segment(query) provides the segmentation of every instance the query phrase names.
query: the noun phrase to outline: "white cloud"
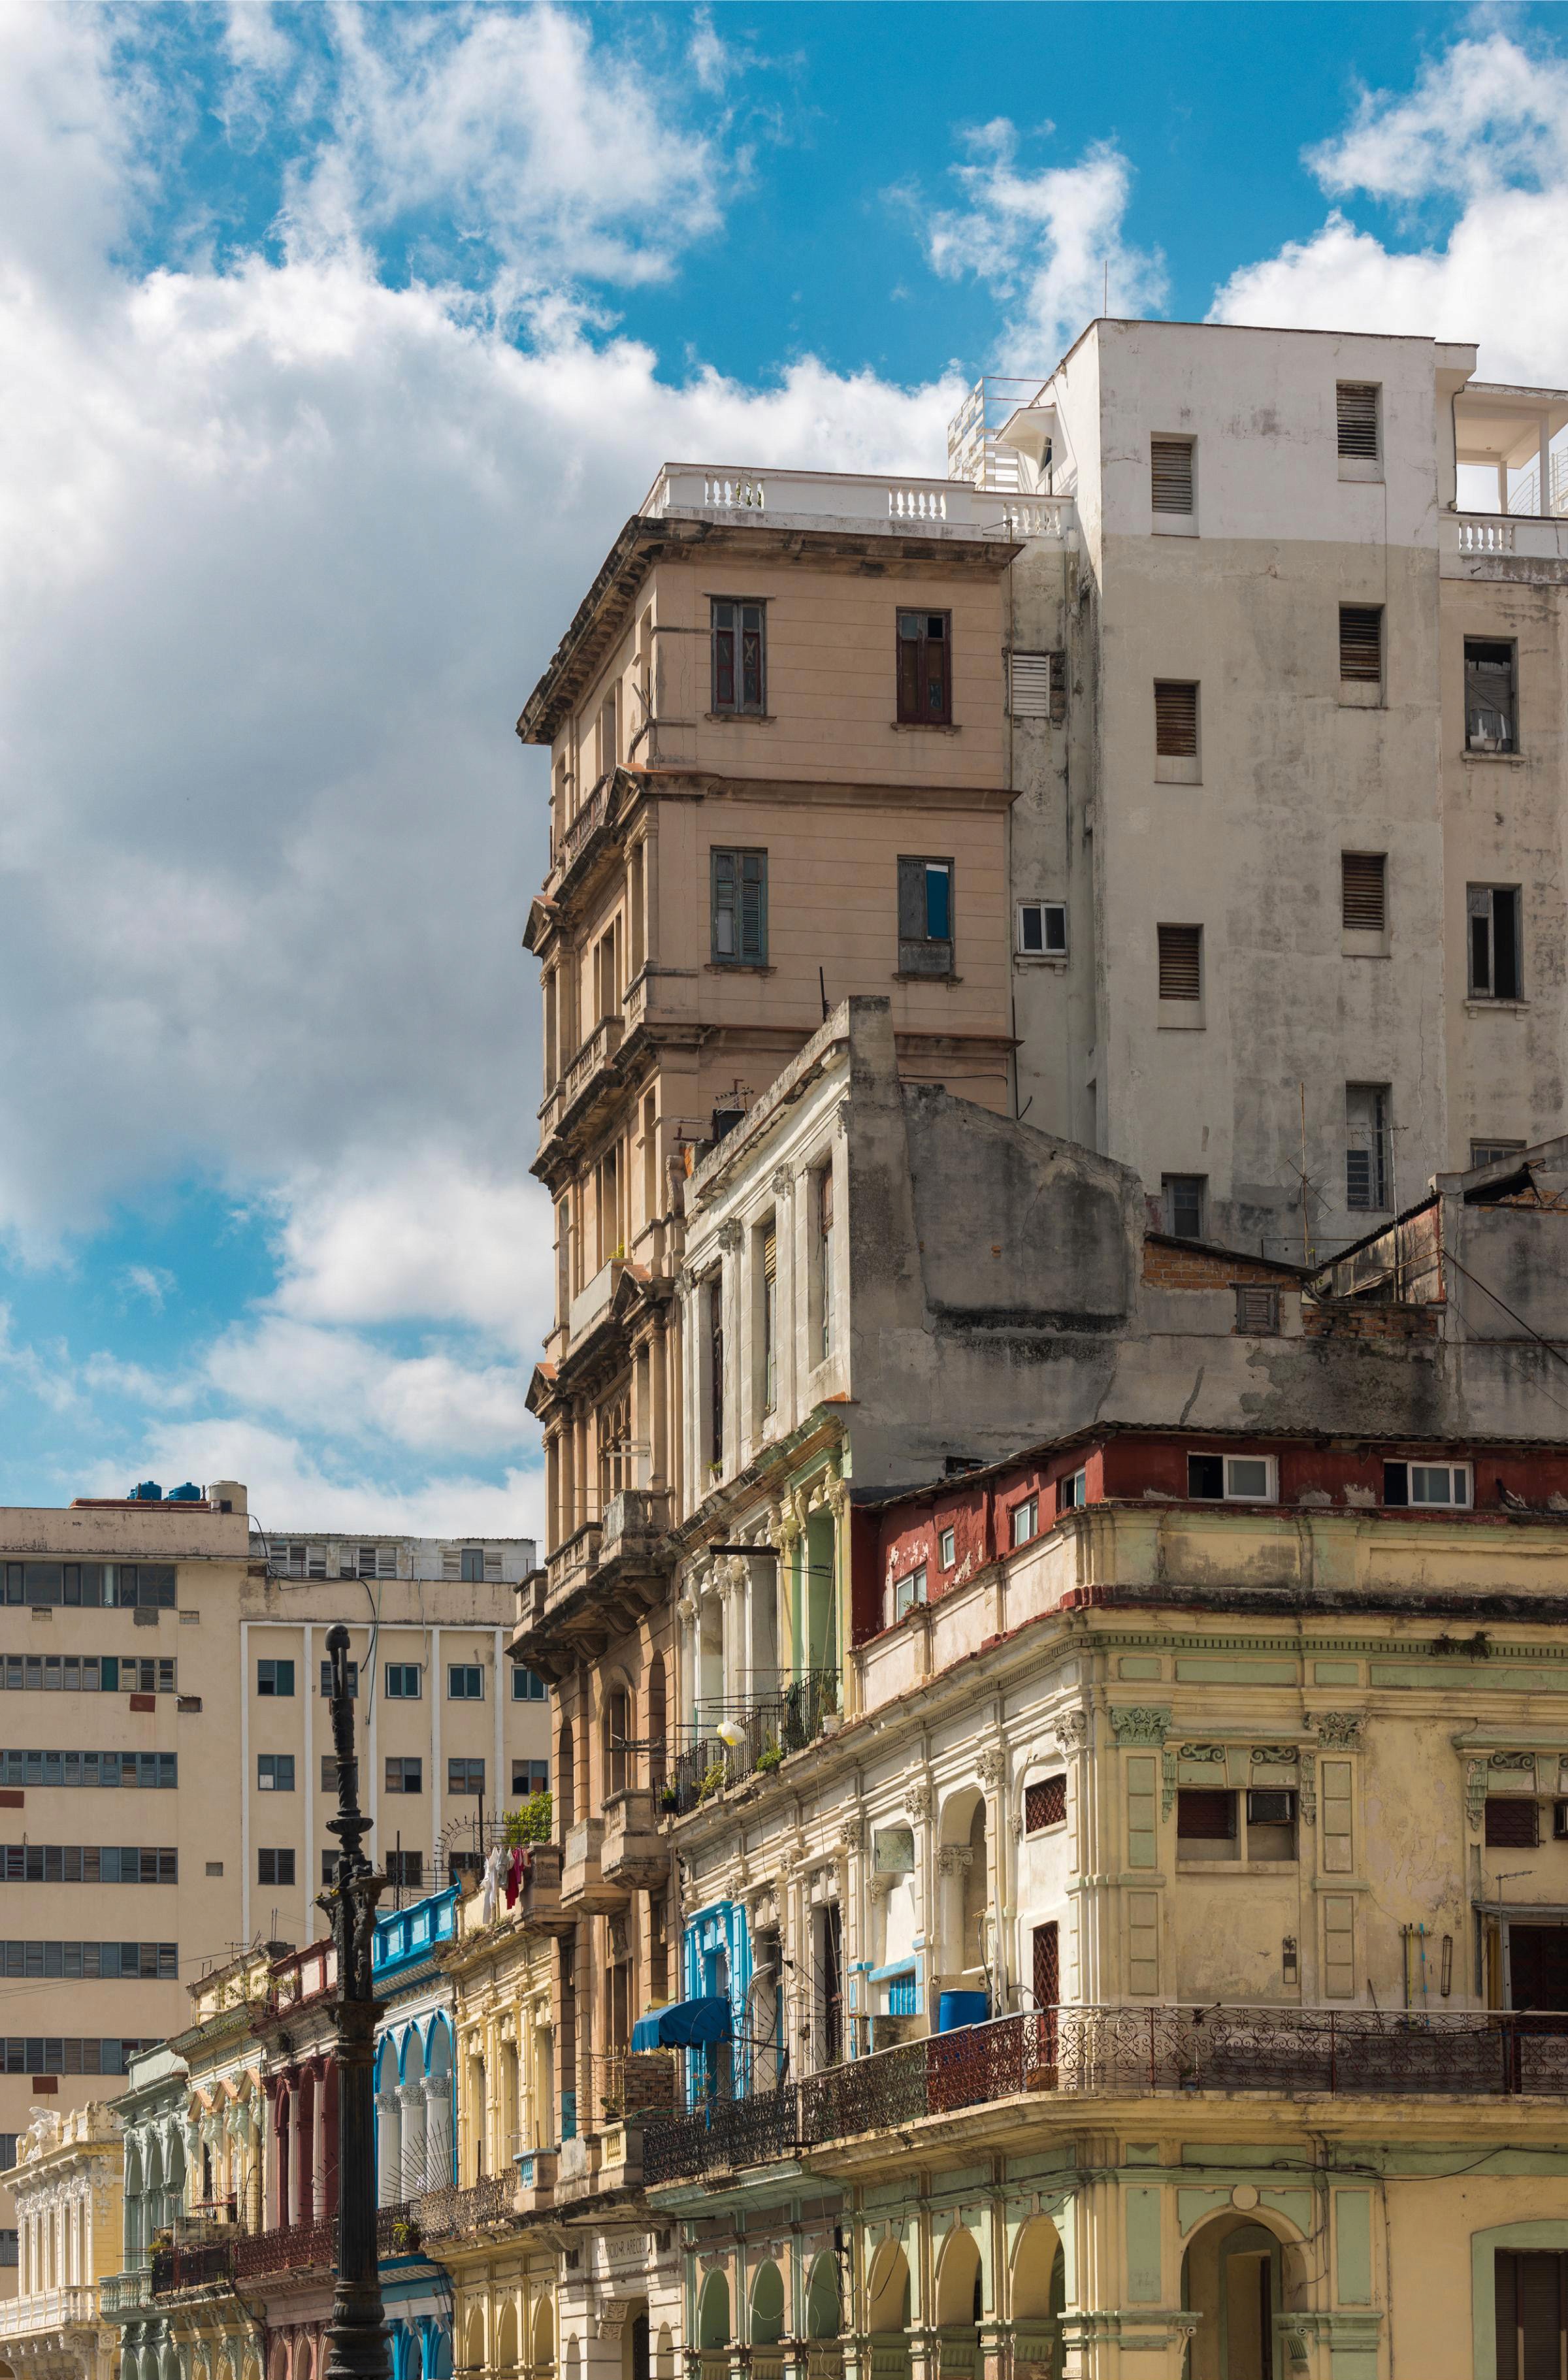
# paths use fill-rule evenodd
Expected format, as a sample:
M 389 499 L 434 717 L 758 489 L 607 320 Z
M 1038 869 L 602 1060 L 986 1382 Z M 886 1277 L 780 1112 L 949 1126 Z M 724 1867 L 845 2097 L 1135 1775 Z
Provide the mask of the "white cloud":
M 393 1355 L 363 1335 L 269 1316 L 230 1330 L 207 1351 L 203 1367 L 207 1383 L 241 1413 L 276 1416 L 327 1441 L 377 1440 L 431 1456 L 489 1459 L 517 1448 L 530 1434 L 523 1402 L 526 1378 L 517 1366 L 482 1360 L 464 1362 L 444 1348 L 412 1357 Z
M 1551 261 L 1568 249 L 1568 64 L 1500 31 L 1456 42 L 1424 67 L 1410 93 L 1368 93 L 1345 134 L 1311 152 L 1307 161 L 1329 196 L 1343 200 L 1357 191 L 1406 211 L 1435 206 L 1453 217 L 1444 236 L 1412 249 L 1392 249 L 1335 206 L 1316 234 L 1235 273 L 1217 294 L 1211 318 L 1250 323 L 1385 331 L 1480 342 L 1484 375 L 1560 384 L 1568 371 L 1568 278 Z
M 120 1276 L 120 1285 L 124 1295 L 142 1301 L 160 1314 L 176 1285 L 176 1277 L 165 1269 L 134 1262 L 123 1268 Z
M 971 273 L 991 285 L 1009 310 L 995 350 L 1003 368 L 1047 372 L 1088 320 L 1103 312 L 1136 316 L 1159 306 L 1164 294 L 1161 261 L 1127 242 L 1123 229 L 1131 190 L 1131 168 L 1114 143 L 1097 143 L 1075 164 L 1029 172 L 1017 162 L 1018 135 L 1010 120 L 1000 118 L 967 133 L 971 162 L 954 169 L 966 200 L 961 211 L 935 212 L 927 228 L 927 252 L 935 270 L 951 277 Z

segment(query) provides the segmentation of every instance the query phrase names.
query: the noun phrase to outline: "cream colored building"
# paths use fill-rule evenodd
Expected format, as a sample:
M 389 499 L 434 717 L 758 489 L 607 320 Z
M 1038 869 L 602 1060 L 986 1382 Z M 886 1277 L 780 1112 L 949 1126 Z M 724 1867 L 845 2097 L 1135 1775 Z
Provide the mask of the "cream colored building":
M 336 1791 L 322 1681 L 327 1627 L 346 1621 L 358 1667 L 362 1796 L 374 1820 L 373 1854 L 394 1864 L 406 1898 L 426 1889 L 507 1805 L 548 1779 L 549 1719 L 542 1686 L 504 1657 L 517 1584 L 533 1565 L 528 1540 L 438 1542 L 382 1535 L 262 1536 L 237 1483 L 214 1483 L 204 1498 L 79 1501 L 67 1509 L 0 1512 L 8 1625 L 0 1655 L 0 1845 L 6 1917 L 0 1956 L 10 2012 L 0 2076 L 0 2133 L 21 2132 L 30 2106 L 46 2098 L 65 2109 L 103 2095 L 105 2079 L 188 2022 L 185 1985 L 257 1937 L 305 1944 L 326 1928 L 316 1904 Z
M 101 2286 L 120 2262 L 123 2143 L 114 2109 L 96 2100 L 67 2113 L 39 2108 L 20 2139 L 12 2181 L 20 2244 L 17 2295 L 0 2306 L 0 2358 L 18 2380 L 114 2380 L 118 2333 L 103 2316 Z
M 1568 392 L 1481 383 L 1473 346 L 1428 338 L 1097 321 L 1041 384 L 972 402 L 954 439 L 954 466 L 1057 508 L 1061 536 L 1027 539 L 1008 579 L 1010 819 L 1018 1112 L 1133 1164 L 1171 1227 L 1276 1256 L 1326 1255 L 1421 1194 L 1429 1176 L 1550 1135 L 1563 1124 L 1568 1016 L 1556 953 L 1565 929 L 1562 819 Z

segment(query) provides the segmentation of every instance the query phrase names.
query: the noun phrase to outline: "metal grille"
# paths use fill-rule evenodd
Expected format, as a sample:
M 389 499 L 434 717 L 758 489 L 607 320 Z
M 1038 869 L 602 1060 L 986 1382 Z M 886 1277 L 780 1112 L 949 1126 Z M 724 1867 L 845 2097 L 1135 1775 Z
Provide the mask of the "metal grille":
M 1378 424 L 1378 383 L 1343 382 L 1336 385 L 1338 452 L 1341 456 L 1375 460 L 1379 453 Z
M 1196 758 L 1197 753 L 1197 687 L 1196 683 L 1157 682 L 1155 686 L 1156 750 L 1158 757 Z
M 1158 927 L 1159 997 L 1162 1000 L 1197 1001 L 1201 995 L 1201 928 L 1197 926 L 1162 924 Z
M 1013 651 L 1009 658 L 1010 693 L 1010 711 L 1015 718 L 1050 719 L 1051 713 L 1051 655 L 1046 651 L 1033 652 Z
M 1383 854 L 1342 854 L 1343 926 L 1348 930 L 1383 932 L 1386 925 L 1386 857 Z
M 1027 1786 L 1025 1795 L 1025 1825 L 1027 1832 L 1033 1832 L 1064 1822 L 1066 1816 L 1066 1779 L 1064 1774 L 1048 1778 Z
M 1378 684 L 1381 678 L 1381 639 L 1382 610 L 1381 606 L 1344 605 L 1340 606 L 1340 672 L 1343 682 Z
M 1151 439 L 1151 504 L 1156 513 L 1190 516 L 1193 511 L 1193 445 L 1189 440 Z

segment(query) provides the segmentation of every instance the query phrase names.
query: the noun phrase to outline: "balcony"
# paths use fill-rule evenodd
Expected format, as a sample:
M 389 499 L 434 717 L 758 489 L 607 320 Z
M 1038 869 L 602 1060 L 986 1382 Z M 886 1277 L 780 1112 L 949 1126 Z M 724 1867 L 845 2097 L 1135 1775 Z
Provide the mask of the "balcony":
M 669 1525 L 669 1497 L 667 1492 L 644 1489 L 624 1489 L 611 1498 L 604 1507 L 599 1554 L 600 1566 L 646 1563 L 655 1559 L 662 1550 L 662 1542 Z
M 336 1948 L 330 1938 L 324 1938 L 273 1963 L 265 2003 L 268 2014 L 274 2015 L 298 2008 L 335 1989 L 337 1975 Z
M 601 1017 L 565 1066 L 540 1108 L 541 1146 L 588 1114 L 600 1094 L 614 1078 L 614 1062 L 624 1038 L 625 1026 L 622 1014 L 613 1014 Z
M 541 1843 L 532 1847 L 529 1865 L 522 1881 L 517 1906 L 520 1923 L 547 1933 L 563 1934 L 575 1930 L 575 1913 L 562 1909 L 563 1852 L 559 1845 Z
M 486 2178 L 467 2188 L 450 2187 L 424 2194 L 415 2204 L 421 2233 L 426 2240 L 464 2238 L 509 2228 L 520 2214 L 518 2179 L 516 2171 Z
M 912 2124 L 1037 2094 L 1075 2100 L 1246 2092 L 1364 2099 L 1396 2097 L 1568 2097 L 1568 2016 L 1482 2011 L 1432 2015 L 1385 2015 L 1361 2010 L 1067 2007 L 1006 2018 L 874 2053 L 776 2090 L 647 2120 L 643 2155 L 648 2186 L 696 2179 L 784 2159 L 869 2135 L 881 2139 Z
M 933 541 L 1013 540 L 1039 538 L 1075 547 L 1078 540 L 1076 510 L 1071 499 L 983 488 L 961 480 L 674 464 L 665 465 L 640 510 L 644 518 L 718 518 L 734 527 L 752 520 L 760 526 L 930 539 Z
M 100 2309 L 105 2319 L 128 2318 L 149 2303 L 152 2296 L 152 2275 L 150 2269 L 145 2267 L 107 2277 L 100 2285 Z
M 1446 578 L 1499 579 L 1557 584 L 1568 578 L 1568 517 L 1523 514 L 1456 514 L 1440 516 L 1440 575 Z
M 602 1817 L 587 1817 L 566 1830 L 564 1840 L 560 1900 L 563 1911 L 577 1915 L 600 1912 L 623 1906 L 626 1889 L 605 1877 L 602 1854 L 606 1823 Z
M 754 1776 L 768 1777 L 788 1755 L 803 1750 L 836 1727 L 841 1706 L 841 1682 L 837 1670 L 808 1670 L 781 1681 L 778 1693 L 762 1699 L 731 1703 L 704 1700 L 701 1718 L 679 1751 L 663 1798 L 664 1810 L 683 1815 L 720 1792 Z
M 560 829 L 553 847 L 546 889 L 552 897 L 558 898 L 563 887 L 581 864 L 598 848 L 600 836 L 615 825 L 629 807 L 637 788 L 637 780 L 616 769 L 600 778 L 571 819 Z
M 98 2314 L 95 2290 L 91 2286 L 64 2288 L 36 2292 L 0 2303 L 0 2338 L 14 2338 L 35 2332 L 50 2331 L 95 2322 Z
M 673 1560 L 666 1541 L 669 1499 L 665 1491 L 625 1490 L 608 1500 L 602 1520 L 585 1524 L 547 1556 L 544 1572 L 519 1588 L 517 1626 L 511 1641 L 515 1657 L 547 1677 L 559 1677 L 571 1664 L 572 1652 L 594 1658 L 609 1635 L 635 1628 L 641 1615 L 663 1598 Z
M 236 2249 L 247 2242 L 238 2238 L 187 2243 L 178 2240 L 167 2247 L 153 2247 L 151 2269 L 151 2295 L 158 2300 L 199 2290 L 229 2289 L 234 2286 Z
M 632 1787 L 610 1794 L 604 1803 L 601 1860 L 602 1874 L 608 1882 L 623 1889 L 656 1885 L 667 1878 L 670 1856 L 659 1835 L 654 1792 L 650 1788 Z

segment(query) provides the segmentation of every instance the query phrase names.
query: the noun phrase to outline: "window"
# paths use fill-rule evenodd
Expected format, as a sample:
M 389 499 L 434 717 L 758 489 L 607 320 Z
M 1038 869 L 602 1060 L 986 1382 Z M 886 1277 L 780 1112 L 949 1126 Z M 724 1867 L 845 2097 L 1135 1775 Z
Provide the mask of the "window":
M 548 1697 L 548 1687 L 542 1678 L 519 1664 L 515 1664 L 512 1672 L 512 1697 L 515 1702 L 544 1702 Z
M 1013 1507 L 1010 1517 L 1010 1534 L 1012 1545 L 1015 1548 L 1027 1544 L 1036 1536 L 1038 1525 L 1038 1500 L 1031 1496 Z
M 1162 1200 L 1166 1231 L 1173 1237 L 1199 1241 L 1204 1237 L 1207 1177 L 1183 1174 L 1162 1175 Z
M 927 1600 L 927 1572 L 923 1564 L 894 1582 L 893 1591 L 893 1617 L 895 1621 L 918 1605 L 924 1605 Z
M 714 712 L 734 715 L 763 715 L 765 711 L 765 607 L 760 601 L 714 599 L 711 603 L 711 707 Z
M 1194 510 L 1194 443 L 1188 438 L 1152 437 L 1150 442 L 1151 506 L 1155 514 L 1190 516 Z
M 1087 1503 L 1087 1469 L 1081 1468 L 1064 1476 L 1058 1482 L 1058 1512 L 1062 1512 L 1084 1508 Z
M 1342 854 L 1342 923 L 1345 931 L 1382 934 L 1386 929 L 1386 855 L 1345 853 Z
M 1410 1506 L 1443 1509 L 1468 1509 L 1471 1504 L 1471 1473 L 1469 1463 L 1440 1463 L 1398 1461 L 1384 1463 L 1384 1506 Z
M 1065 656 L 1062 651 L 1013 651 L 1008 654 L 1009 715 L 1021 719 L 1047 719 L 1055 725 L 1064 722 L 1066 710 Z
M 292 1792 L 295 1789 L 295 1766 L 293 1755 L 261 1754 L 258 1755 L 258 1790 L 263 1791 Z
M 1027 1786 L 1025 1795 L 1025 1831 L 1034 1833 L 1048 1828 L 1065 1823 L 1067 1814 L 1066 1798 L 1066 1778 L 1064 1773 L 1041 1779 Z
M 709 1365 L 709 1462 L 711 1471 L 722 1469 L 725 1439 L 723 1298 L 722 1273 L 714 1273 L 705 1284 L 704 1302 L 706 1307 Z
M 834 1195 L 833 1173 L 831 1164 L 821 1169 L 816 1177 L 819 1233 L 819 1282 L 820 1326 L 818 1361 L 825 1363 L 833 1353 L 835 1290 Z
M 450 1665 L 448 1672 L 448 1699 L 478 1701 L 483 1698 L 483 1670 L 478 1665 Z
M 1159 1000 L 1197 1003 L 1201 1000 L 1202 984 L 1201 980 L 1202 927 L 1196 925 L 1161 924 L 1157 928 Z
M 333 1666 L 331 1660 L 323 1660 L 320 1667 L 320 1691 L 322 1698 L 330 1698 L 333 1689 Z M 357 1662 L 349 1661 L 346 1664 L 347 1694 L 351 1700 L 358 1697 L 359 1666 Z
M 421 1671 L 419 1663 L 388 1663 L 385 1668 L 385 1691 L 387 1699 L 419 1700 L 421 1694 Z
M 1188 1499 L 1206 1500 L 1275 1501 L 1274 1465 L 1272 1457 L 1191 1453 L 1187 1457 Z
M 717 965 L 760 965 L 768 963 L 766 851 L 713 848 L 711 852 L 711 960 Z
M 951 1569 L 955 1564 L 955 1530 L 950 1526 L 942 1529 L 939 1534 L 938 1546 L 940 1565 L 944 1569 Z
M 1517 748 L 1515 649 L 1512 642 L 1469 638 L 1465 639 L 1465 744 L 1468 751 L 1489 754 L 1510 753 Z
M 898 862 L 898 972 L 905 975 L 950 976 L 954 969 L 953 861 L 900 856 Z
M 1492 1166 L 1522 1154 L 1526 1145 L 1524 1141 L 1473 1140 L 1469 1143 L 1469 1163 L 1472 1170 Z
M 321 1856 L 321 1880 L 323 1889 L 335 1886 L 337 1864 L 341 1854 L 338 1847 L 333 1846 L 322 1850 Z
M 1340 671 L 1342 683 L 1380 686 L 1382 674 L 1382 606 L 1340 605 L 1339 612 Z
M 422 1852 L 419 1850 L 394 1850 L 383 1853 L 388 1884 L 395 1888 L 422 1889 L 423 1882 Z
M 1194 682 L 1154 682 L 1156 758 L 1196 761 L 1198 754 L 1197 722 L 1198 686 Z
M 0 2172 L 13 2169 L 17 2162 L 17 2135 L 13 2133 L 0 2133 Z
M 16 2268 L 19 2266 L 19 2236 L 17 2228 L 0 2228 L 0 2269 Z
M 1234 1285 L 1236 1303 L 1235 1330 L 1239 1333 L 1251 1336 L 1275 1336 L 1281 1333 L 1281 1301 L 1279 1288 L 1266 1284 L 1239 1283 Z
M 1017 904 L 1017 952 L 1024 955 L 1064 956 L 1067 952 L 1067 909 L 1065 904 L 1057 902 L 1027 901 Z
M 258 1661 L 257 1692 L 259 1696 L 292 1697 L 294 1694 L 294 1663 L 290 1660 L 261 1659 Z
M 1539 1840 L 1539 1805 L 1534 1799 L 1524 1795 L 1488 1795 L 1485 1804 L 1485 1842 L 1489 1847 L 1514 1849 L 1538 1847 Z
M 176 1848 L 116 1845 L 23 1843 L 0 1844 L 0 1881 L 24 1883 L 75 1883 L 178 1884 L 178 1856 Z
M 1336 388 L 1336 400 L 1338 453 L 1341 457 L 1375 462 L 1380 456 L 1379 424 L 1379 387 L 1378 383 L 1339 382 Z
M 1297 1856 L 1296 1822 L 1296 1795 L 1294 1789 L 1249 1789 L 1246 1794 L 1246 1853 L 1249 1860 L 1295 1860 Z
M 549 1789 L 549 1766 L 547 1762 L 534 1759 L 514 1759 L 511 1765 L 511 1791 L 514 1795 L 529 1796 L 547 1792 Z
M 364 1578 L 396 1577 L 397 1549 L 393 1546 L 360 1546 L 354 1549 L 346 1549 L 344 1567 Z
M 485 1762 L 483 1758 L 448 1757 L 447 1766 L 447 1791 L 450 1796 L 478 1798 L 485 1793 Z
M 897 720 L 899 723 L 951 724 L 951 614 L 901 610 L 897 625 Z
M 258 1848 L 258 1880 L 259 1884 L 293 1887 L 295 1881 L 295 1851 L 291 1848 Z
M 777 1236 L 775 1221 L 770 1220 L 760 1232 L 760 1291 L 762 1404 L 764 1414 L 772 1414 L 776 1406 L 777 1382 Z
M 1568 2349 L 1568 2259 L 1557 2252 L 1494 2250 L 1496 2380 L 1538 2380 L 1538 2375 L 1549 2375 L 1551 2380 L 1563 2370 Z
M 385 1791 L 389 1794 L 422 1794 L 422 1758 L 417 1756 L 395 1755 L 386 1757 L 384 1768 Z
M 482 1548 L 461 1548 L 460 1560 L 460 1577 L 464 1583 L 482 1583 L 485 1573 L 484 1555 Z
M 1203 1859 L 1234 1859 L 1237 1855 L 1237 1815 L 1235 1791 L 1226 1790 L 1178 1787 L 1177 1794 L 1178 1862 Z
M 1353 1210 L 1382 1210 L 1387 1208 L 1388 1124 L 1389 1087 L 1385 1085 L 1352 1084 L 1346 1085 L 1346 1206 Z
M 1521 893 L 1517 888 L 1470 885 L 1467 890 L 1470 998 L 1514 1002 L 1522 997 L 1521 933 Z

